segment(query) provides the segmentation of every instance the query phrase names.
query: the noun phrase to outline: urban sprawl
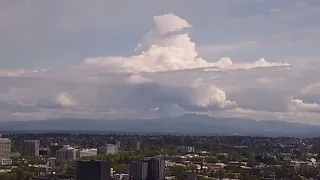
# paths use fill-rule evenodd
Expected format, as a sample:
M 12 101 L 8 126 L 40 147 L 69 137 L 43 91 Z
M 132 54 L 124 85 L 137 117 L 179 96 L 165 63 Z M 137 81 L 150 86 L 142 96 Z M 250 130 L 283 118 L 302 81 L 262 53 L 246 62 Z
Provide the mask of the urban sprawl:
M 286 179 L 290 180 L 301 179 L 320 179 L 320 168 L 318 164 L 320 160 L 320 138 L 264 137 L 229 136 L 197 136 L 163 135 L 137 135 L 129 134 L 125 135 L 113 134 L 79 134 L 57 133 L 5 133 L 0 140 L 0 180 L 123 180 L 187 180 L 222 179 L 256 180 L 261 179 Z

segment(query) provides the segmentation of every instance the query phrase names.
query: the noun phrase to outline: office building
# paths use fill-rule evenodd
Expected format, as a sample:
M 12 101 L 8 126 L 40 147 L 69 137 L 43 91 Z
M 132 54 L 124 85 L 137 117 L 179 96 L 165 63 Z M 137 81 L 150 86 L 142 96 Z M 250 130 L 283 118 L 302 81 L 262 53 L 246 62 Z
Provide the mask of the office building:
M 92 160 L 88 161 L 78 161 L 76 165 L 76 180 L 110 180 L 111 178 L 110 174 L 111 170 L 111 166 L 109 162 L 107 161 L 99 161 Z
M 103 146 L 98 148 L 98 153 L 101 154 L 117 154 L 118 152 L 118 146 L 113 144 L 107 144 Z
M 163 157 L 154 157 L 148 160 L 148 180 L 164 180 L 165 178 L 165 162 Z
M 130 180 L 147 180 L 148 174 L 148 162 L 146 161 L 135 161 L 130 164 Z
M 131 164 L 130 169 L 130 178 L 132 178 L 132 180 L 164 180 L 165 178 L 165 161 L 163 157 L 153 157 L 149 158 L 144 158 L 144 159 L 140 161 L 136 161 Z
M 80 149 L 76 150 L 76 159 L 78 159 L 84 157 L 88 157 L 97 155 L 97 149 Z
M 0 138 L 0 165 L 10 165 L 12 164 L 12 160 L 10 159 L 11 151 L 11 140 L 6 138 Z
M 11 140 L 6 138 L 0 138 L 0 159 L 10 159 L 11 151 Z
M 30 157 L 39 156 L 40 141 L 38 140 L 25 140 L 21 142 L 20 148 L 20 152 L 21 156 L 26 156 Z
M 63 148 L 65 146 L 61 145 L 58 145 L 56 142 L 55 144 L 51 144 L 49 147 L 49 156 L 54 157 L 56 157 L 56 153 L 58 150 Z
M 57 163 L 58 162 L 65 162 L 72 161 L 76 159 L 76 149 L 72 147 L 70 147 L 66 145 L 67 146 L 65 146 L 57 151 L 56 154 Z

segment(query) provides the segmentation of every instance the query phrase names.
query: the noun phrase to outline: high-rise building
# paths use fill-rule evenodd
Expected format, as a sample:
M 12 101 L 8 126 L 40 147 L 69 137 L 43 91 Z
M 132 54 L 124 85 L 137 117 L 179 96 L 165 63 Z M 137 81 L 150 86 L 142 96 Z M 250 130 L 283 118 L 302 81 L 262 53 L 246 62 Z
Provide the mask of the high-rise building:
M 35 156 L 39 156 L 40 141 L 38 140 L 25 140 L 21 142 L 20 148 L 20 152 L 21 156 L 27 156 L 31 157 Z
M 163 157 L 152 157 L 150 158 L 144 158 L 143 160 L 137 161 L 132 162 L 132 163 L 130 166 L 130 178 L 133 180 L 164 180 L 165 178 L 165 161 Z
M 165 162 L 163 157 L 152 157 L 152 158 L 148 160 L 148 180 L 164 180 L 165 178 Z
M 0 138 L 0 165 L 10 165 L 12 164 L 12 160 L 10 159 L 11 151 L 11 140 L 6 138 Z
M 116 146 L 117 144 L 118 150 L 121 146 L 121 142 L 120 141 L 116 141 Z
M 137 141 L 136 144 L 136 150 L 140 150 L 141 146 L 141 145 L 140 141 Z
M 65 145 L 64 147 L 60 149 L 56 152 L 56 156 L 57 162 L 65 162 L 72 161 L 76 159 L 76 149 L 72 147 Z
M 111 170 L 110 171 L 111 167 L 110 162 L 106 161 L 99 161 L 91 160 L 89 161 L 78 161 L 76 165 L 76 180 L 110 180 L 111 178 L 110 174 Z
M 6 138 L 0 138 L 0 157 L 1 161 L 3 159 L 10 159 L 11 151 L 11 140 Z
M 49 147 L 49 156 L 52 157 L 56 157 L 56 153 L 58 150 L 63 148 L 65 146 L 61 145 L 58 145 L 56 142 L 55 144 L 51 144 Z
M 130 180 L 147 180 L 148 174 L 148 162 L 146 161 L 135 161 L 130 164 Z

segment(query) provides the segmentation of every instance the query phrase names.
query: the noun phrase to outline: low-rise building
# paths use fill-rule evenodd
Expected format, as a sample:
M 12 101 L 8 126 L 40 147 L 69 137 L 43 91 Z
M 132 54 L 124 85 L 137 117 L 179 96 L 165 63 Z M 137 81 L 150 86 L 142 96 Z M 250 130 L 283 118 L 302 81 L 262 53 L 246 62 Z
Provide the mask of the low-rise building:
M 186 172 L 185 175 L 185 180 L 197 180 L 197 176 L 198 176 L 196 172 Z
M 195 151 L 194 147 L 188 146 L 179 146 L 176 148 L 178 152 L 183 154 L 194 153 Z
M 77 150 L 76 151 L 76 158 L 79 159 L 77 158 L 88 157 L 97 155 L 97 149 L 79 149 Z
M 49 151 L 49 149 L 48 148 L 40 147 L 39 150 L 39 155 L 42 156 L 47 156 Z
M 118 152 L 118 146 L 113 144 L 107 144 L 103 146 L 98 148 L 98 153 L 101 154 L 117 154 Z
M 113 176 L 113 180 L 130 180 L 130 179 L 128 174 L 114 174 Z
M 56 165 L 56 158 L 52 158 L 52 157 L 48 159 L 46 165 L 47 168 L 50 169 L 54 168 Z
M 5 166 L 12 165 L 12 160 L 10 159 L 0 159 L 0 164 L 1 166 Z

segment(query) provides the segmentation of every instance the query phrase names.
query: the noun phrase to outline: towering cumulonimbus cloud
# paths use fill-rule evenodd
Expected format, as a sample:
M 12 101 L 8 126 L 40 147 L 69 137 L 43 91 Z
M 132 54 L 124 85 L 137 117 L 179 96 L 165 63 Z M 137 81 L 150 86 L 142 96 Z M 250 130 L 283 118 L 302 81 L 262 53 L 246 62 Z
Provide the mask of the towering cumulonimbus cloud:
M 173 96 L 182 101 L 177 104 L 183 108 L 208 109 L 212 108 L 217 109 L 235 107 L 237 103 L 227 99 L 226 92 L 212 84 L 206 84 L 198 83 L 179 86 L 173 88 L 145 77 L 142 73 L 148 73 L 201 68 L 206 68 L 205 71 L 211 71 L 211 68 L 218 69 L 247 69 L 259 67 L 281 66 L 289 64 L 277 63 L 272 63 L 268 62 L 262 58 L 254 63 L 234 63 L 229 57 L 225 57 L 215 62 L 210 62 L 200 57 L 196 50 L 196 45 L 189 36 L 188 29 L 192 27 L 187 21 L 173 14 L 166 14 L 153 17 L 155 28 L 145 35 L 142 40 L 135 49 L 135 53 L 133 56 L 123 57 L 119 56 L 115 57 L 101 57 L 85 59 L 77 68 L 97 73 L 117 73 L 134 74 L 125 79 L 126 82 L 132 85 L 138 86 L 145 83 L 153 83 L 157 87 L 165 89 L 161 96 Z
M 268 68 L 263 67 L 285 66 L 290 64 L 269 62 L 262 58 L 252 63 L 245 62 L 241 63 L 234 62 L 228 57 L 223 57 L 215 62 L 201 58 L 196 49 L 196 45 L 191 39 L 187 30 L 192 27 L 187 21 L 173 14 L 166 14 L 153 17 L 155 28 L 145 35 L 137 46 L 132 56 L 100 57 L 86 59 L 80 64 L 75 66 L 51 70 L 46 69 L 31 71 L 24 70 L 14 71 L 0 71 L 0 77 L 9 77 L 19 84 L 14 87 L 6 88 L 13 84 L 2 78 L 3 87 L 0 91 L 7 92 L 0 95 L 5 102 L 17 102 L 21 100 L 20 106 L 27 106 L 48 114 L 43 115 L 47 117 L 83 115 L 93 116 L 114 115 L 130 115 L 139 117 L 154 116 L 179 115 L 189 112 L 211 113 L 224 112 L 237 115 L 263 113 L 276 110 L 274 103 L 270 109 L 269 105 L 261 106 L 260 102 L 266 104 L 264 98 L 256 98 L 266 95 L 247 93 L 252 92 L 266 91 L 266 87 L 273 85 L 278 77 L 284 78 L 284 74 L 288 75 L 290 69 L 286 67 Z M 318 112 L 319 102 L 308 104 L 308 102 L 314 102 L 298 96 L 290 102 L 289 113 Z M 264 94 L 270 95 L 267 100 L 278 103 L 284 101 L 280 96 L 272 91 Z M 304 95 L 318 90 L 318 86 L 314 85 L 306 88 Z M 255 79 L 259 79 L 259 85 L 255 84 Z M 35 89 L 41 89 L 41 96 Z M 276 84 L 277 88 L 281 89 L 281 84 Z M 255 99 L 254 103 L 247 99 Z M 287 108 L 287 101 L 284 108 Z M 250 91 L 250 87 L 255 90 Z
M 153 20 L 154 20 L 156 27 L 156 31 L 160 34 L 166 34 L 171 32 L 180 31 L 185 28 L 191 27 L 191 25 L 185 20 L 171 13 L 169 14 L 162 15 L 156 16 L 154 16 Z
M 253 63 L 246 63 L 234 64 L 230 58 L 223 58 L 216 62 L 210 62 L 199 57 L 199 56 L 196 50 L 196 44 L 192 42 L 187 32 L 186 28 L 192 27 L 189 23 L 183 19 L 173 14 L 164 14 L 166 15 L 155 16 L 154 18 L 155 28 L 146 35 L 140 44 L 135 49 L 137 54 L 127 57 L 117 56 L 119 57 L 101 57 L 85 59 L 79 68 L 104 72 L 130 73 L 153 72 L 166 71 L 207 67 L 241 69 L 241 68 L 246 69 L 261 67 L 279 66 L 288 65 L 284 63 L 270 63 L 263 59 L 261 59 Z

